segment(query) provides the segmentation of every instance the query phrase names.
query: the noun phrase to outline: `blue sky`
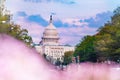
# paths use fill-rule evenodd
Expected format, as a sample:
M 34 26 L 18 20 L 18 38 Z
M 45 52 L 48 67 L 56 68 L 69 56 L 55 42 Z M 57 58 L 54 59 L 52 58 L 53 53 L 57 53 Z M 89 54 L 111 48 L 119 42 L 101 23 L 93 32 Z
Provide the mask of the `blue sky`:
M 41 37 L 45 27 L 48 25 L 50 13 L 51 14 L 53 15 L 53 24 L 56 26 L 59 33 L 60 39 L 60 43 L 62 44 L 66 44 L 75 45 L 86 35 L 93 35 L 95 34 L 97 29 L 102 26 L 108 21 L 110 20 L 110 18 L 113 14 L 113 10 L 117 8 L 120 4 L 120 1 L 118 0 L 6 0 L 6 6 L 8 10 L 10 10 L 13 15 L 13 21 L 18 24 L 19 24 L 24 28 L 28 29 L 29 33 L 29 35 L 31 35 L 35 43 L 38 43 L 41 39 Z

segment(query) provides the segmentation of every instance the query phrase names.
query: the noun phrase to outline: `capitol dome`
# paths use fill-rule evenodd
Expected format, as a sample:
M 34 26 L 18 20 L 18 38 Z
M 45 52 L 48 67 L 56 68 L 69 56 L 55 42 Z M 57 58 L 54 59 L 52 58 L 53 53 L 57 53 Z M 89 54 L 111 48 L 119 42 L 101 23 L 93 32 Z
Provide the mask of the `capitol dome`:
M 49 24 L 45 29 L 43 33 L 42 42 L 42 44 L 49 45 L 58 45 L 58 42 L 59 38 L 58 33 L 56 28 L 52 23 L 52 16 L 50 16 L 50 23 Z
M 43 37 L 46 38 L 58 38 L 58 34 L 57 30 L 53 24 L 51 22 L 45 29 L 45 31 L 43 33 Z

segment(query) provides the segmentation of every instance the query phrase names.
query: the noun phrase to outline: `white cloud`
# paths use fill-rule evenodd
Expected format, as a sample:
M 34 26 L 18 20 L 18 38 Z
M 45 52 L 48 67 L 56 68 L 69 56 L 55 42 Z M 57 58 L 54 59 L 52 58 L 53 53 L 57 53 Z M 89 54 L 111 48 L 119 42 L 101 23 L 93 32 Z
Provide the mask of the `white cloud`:
M 80 19 L 78 18 L 68 18 L 70 19 L 66 18 L 68 19 L 63 19 L 62 21 L 63 23 L 67 23 L 71 25 L 81 26 L 85 25 L 89 25 L 85 22 L 80 22 Z
M 70 5 L 66 5 L 66 4 L 50 2 L 51 3 L 40 3 L 28 2 L 24 2 L 24 0 L 6 0 L 6 5 L 9 11 L 10 10 L 12 14 L 13 12 L 13 17 L 14 15 L 14 14 L 20 11 L 25 12 L 28 16 L 30 15 L 34 15 L 38 14 L 42 16 L 44 19 L 48 20 L 51 13 L 51 12 L 56 13 L 56 17 L 55 15 L 54 18 L 62 20 L 65 24 L 66 22 L 72 25 L 73 24 L 78 26 L 79 27 L 74 27 L 64 28 L 66 27 L 58 28 L 61 38 L 61 42 L 65 44 L 66 43 L 74 44 L 78 42 L 83 36 L 88 35 L 92 35 L 96 32 L 97 28 L 90 28 L 87 23 L 83 22 L 81 23 L 80 24 L 79 19 L 83 19 L 94 16 L 98 13 L 106 12 L 108 10 L 114 9 L 112 8 L 116 6 L 115 5 L 119 4 L 120 2 L 117 0 L 116 1 L 112 0 L 79 0 L 73 0 L 77 3 L 76 4 Z M 15 21 L 15 22 L 21 25 L 22 25 L 22 27 L 27 29 L 28 30 L 30 35 L 32 36 L 34 41 L 38 43 L 41 39 L 42 33 L 44 29 L 44 27 L 39 25 L 40 24 L 35 23 L 31 23 L 25 20 L 26 19 L 22 17 L 18 19 L 14 19 L 18 21 Z M 114 5 L 113 7 L 110 6 L 111 4 Z M 113 4 L 112 1 L 114 1 L 115 2 Z
M 87 26 L 84 26 L 84 23 L 83 25 L 76 27 L 61 27 L 57 28 L 57 29 L 59 33 L 60 38 L 60 42 L 61 44 L 65 44 L 76 45 L 81 39 L 82 38 L 86 35 L 92 35 L 96 33 L 97 28 L 91 28 Z M 29 35 L 32 36 L 33 40 L 35 43 L 39 43 L 43 34 L 43 32 L 45 28 L 45 27 L 42 26 L 36 23 L 30 22 L 29 22 L 23 17 L 19 17 L 16 22 L 16 23 L 21 25 L 23 29 L 24 28 L 27 29 L 29 31 Z
M 42 2 L 47 3 L 53 2 L 57 3 L 70 4 L 74 4 L 75 3 L 74 0 L 24 0 L 25 2 L 29 2 L 40 3 L 44 3 Z
M 97 29 L 98 28 L 91 28 L 87 26 L 79 26 L 81 27 L 77 27 L 63 28 L 58 28 L 58 30 L 60 34 L 61 40 L 59 41 L 63 44 L 65 44 L 76 45 L 84 36 L 89 35 L 94 35 L 96 33 Z
M 57 17 L 58 18 L 62 19 L 69 18 L 84 18 L 92 16 L 94 16 L 98 13 L 100 13 L 111 9 L 110 5 L 109 7 L 110 2 L 111 4 L 113 0 L 110 1 L 108 5 L 108 1 L 107 3 L 108 0 L 75 0 L 76 4 L 71 5 L 67 5 L 59 3 L 49 2 L 51 3 L 40 3 L 24 2 L 24 0 L 7 0 L 7 4 L 6 2 L 7 5 L 6 5 L 9 10 L 13 13 L 16 13 L 18 11 L 24 11 L 28 14 L 31 15 L 36 14 L 40 14 L 43 18 L 48 19 L 48 17 L 51 13 L 52 12 L 56 13 Z M 114 4 L 115 6 L 115 2 L 114 0 Z M 116 2 L 117 4 L 117 1 Z
M 44 29 L 45 28 L 41 26 L 36 23 L 34 23 L 26 21 L 24 17 L 19 17 L 17 21 L 15 22 L 20 25 L 21 25 L 21 28 L 27 29 L 29 33 L 30 36 L 32 36 L 33 40 L 35 43 L 39 43 L 41 39 L 42 34 Z

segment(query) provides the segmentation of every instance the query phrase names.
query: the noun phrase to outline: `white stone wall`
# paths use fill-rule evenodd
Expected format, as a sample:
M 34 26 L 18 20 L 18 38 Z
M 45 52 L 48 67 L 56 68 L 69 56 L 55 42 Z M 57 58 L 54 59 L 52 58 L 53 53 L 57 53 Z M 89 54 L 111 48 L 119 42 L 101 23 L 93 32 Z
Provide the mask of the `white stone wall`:
M 61 60 L 62 60 L 62 56 L 63 57 L 65 52 L 70 51 L 74 51 L 75 49 L 75 47 L 65 46 L 58 46 L 52 45 L 54 46 L 50 45 L 45 45 L 47 46 L 43 45 L 45 46 L 37 46 L 35 47 L 37 51 L 41 54 L 46 54 L 46 55 L 51 57 L 56 60 L 59 58 Z
M 75 51 L 75 47 L 68 46 L 64 46 L 64 53 L 68 51 Z
M 36 51 L 42 55 L 43 54 L 43 50 L 42 46 L 35 46 Z
M 61 46 L 44 46 L 44 53 L 49 56 L 53 57 L 55 59 L 59 58 L 63 56 L 63 52 L 64 48 Z

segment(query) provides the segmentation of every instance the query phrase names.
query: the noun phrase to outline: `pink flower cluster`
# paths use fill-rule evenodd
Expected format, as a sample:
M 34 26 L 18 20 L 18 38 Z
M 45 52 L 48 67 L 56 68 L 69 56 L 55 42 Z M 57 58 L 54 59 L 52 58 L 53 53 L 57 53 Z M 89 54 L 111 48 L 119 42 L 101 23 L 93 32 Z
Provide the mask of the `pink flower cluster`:
M 21 42 L 9 36 L 3 34 L 1 35 L 0 36 L 0 80 L 120 80 L 120 69 L 119 71 L 120 65 L 110 66 L 111 65 L 99 64 L 88 63 L 76 64 L 72 64 L 67 67 L 66 70 L 62 71 L 56 70 L 53 66 L 49 64 L 42 58 L 40 54 L 39 54 L 33 49 L 31 49 L 26 46 Z

